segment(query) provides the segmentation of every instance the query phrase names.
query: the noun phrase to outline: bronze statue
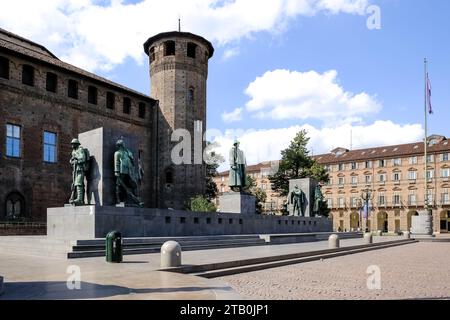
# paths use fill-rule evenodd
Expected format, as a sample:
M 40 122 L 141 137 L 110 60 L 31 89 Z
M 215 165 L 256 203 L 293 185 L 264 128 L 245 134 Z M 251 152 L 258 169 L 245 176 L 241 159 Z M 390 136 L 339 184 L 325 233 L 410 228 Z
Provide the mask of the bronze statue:
M 71 195 L 69 203 L 75 205 L 84 205 L 84 194 L 85 186 L 84 182 L 85 178 L 85 174 L 88 169 L 88 161 L 87 150 L 81 147 L 80 143 L 78 139 L 73 139 L 71 142 L 72 150 L 70 162 L 73 168 L 72 175 L 72 180 Z
M 119 139 L 116 143 L 116 151 L 114 154 L 114 171 L 116 178 L 116 204 L 123 202 L 127 205 L 142 207 L 143 205 L 137 195 L 137 189 L 138 187 L 134 162 L 134 158 L 132 152 L 125 147 L 123 140 Z
M 322 204 L 323 200 L 323 196 L 321 190 L 321 186 L 322 185 L 318 184 L 315 189 L 314 198 L 314 202 L 313 211 L 314 215 L 320 215 L 321 213 Z
M 288 201 L 293 205 L 293 215 L 296 216 L 302 216 L 302 218 L 305 214 L 305 195 L 303 191 L 297 186 L 299 185 L 295 185 L 294 189 L 290 194 L 288 197 Z
M 246 185 L 246 163 L 245 156 L 242 150 L 239 149 L 239 142 L 235 140 L 234 144 L 229 153 L 230 170 L 229 173 L 229 185 L 232 190 L 242 192 Z

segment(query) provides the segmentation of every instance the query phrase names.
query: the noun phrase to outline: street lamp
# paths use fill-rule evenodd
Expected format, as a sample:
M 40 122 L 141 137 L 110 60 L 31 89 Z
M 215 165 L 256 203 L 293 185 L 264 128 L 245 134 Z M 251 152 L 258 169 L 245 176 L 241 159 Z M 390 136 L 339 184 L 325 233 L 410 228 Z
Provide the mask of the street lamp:
M 365 232 L 369 232 L 368 227 L 369 209 L 369 201 L 372 201 L 374 197 L 373 192 L 373 190 L 372 190 L 367 187 L 361 191 L 361 198 L 362 198 L 364 202 L 364 207 L 366 211 L 367 209 L 366 221 L 365 228 Z M 361 226 L 362 224 L 362 219 L 363 219 L 361 214 Z

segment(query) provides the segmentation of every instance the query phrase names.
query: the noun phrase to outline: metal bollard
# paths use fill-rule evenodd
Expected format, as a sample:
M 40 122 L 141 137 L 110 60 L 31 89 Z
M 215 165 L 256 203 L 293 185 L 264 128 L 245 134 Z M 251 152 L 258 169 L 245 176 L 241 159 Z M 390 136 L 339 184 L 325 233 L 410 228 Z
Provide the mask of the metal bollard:
M 408 231 L 404 231 L 403 233 L 403 237 L 406 239 L 410 239 L 411 237 L 411 233 Z
M 364 240 L 364 244 L 372 244 L 373 242 L 373 237 L 371 233 L 365 233 L 363 238 Z
M 328 241 L 329 247 L 329 249 L 339 248 L 340 246 L 339 236 L 336 234 L 331 234 Z
M 168 268 L 181 266 L 181 246 L 175 241 L 167 241 L 162 245 L 161 250 L 161 268 Z
M 382 236 L 382 231 L 380 230 L 377 231 L 377 236 Z

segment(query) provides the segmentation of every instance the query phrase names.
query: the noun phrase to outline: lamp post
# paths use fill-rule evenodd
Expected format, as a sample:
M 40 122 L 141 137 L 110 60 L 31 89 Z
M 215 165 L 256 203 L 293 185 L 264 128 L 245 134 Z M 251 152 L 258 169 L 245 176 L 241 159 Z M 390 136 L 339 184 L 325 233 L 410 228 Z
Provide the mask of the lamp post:
M 364 206 L 365 210 L 367 210 L 366 220 L 365 227 L 365 232 L 369 232 L 368 227 L 369 209 L 369 201 L 372 201 L 374 197 L 373 192 L 373 190 L 372 190 L 367 187 L 361 191 L 361 197 L 364 202 Z M 361 216 L 361 220 L 363 219 Z

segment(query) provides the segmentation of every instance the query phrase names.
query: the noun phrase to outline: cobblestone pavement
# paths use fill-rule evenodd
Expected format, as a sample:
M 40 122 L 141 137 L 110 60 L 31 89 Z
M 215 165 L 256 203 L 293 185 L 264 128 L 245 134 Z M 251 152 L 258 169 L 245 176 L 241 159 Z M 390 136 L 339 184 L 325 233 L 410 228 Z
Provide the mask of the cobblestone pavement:
M 299 299 L 329 300 L 344 299 L 450 299 L 450 243 L 428 243 L 422 242 L 402 246 L 334 258 L 253 272 L 218 278 L 229 283 L 233 289 L 246 298 L 251 299 Z M 369 266 L 378 266 L 380 271 L 381 289 L 377 290 L 368 290 L 368 278 L 373 279 L 376 274 L 367 272 Z

